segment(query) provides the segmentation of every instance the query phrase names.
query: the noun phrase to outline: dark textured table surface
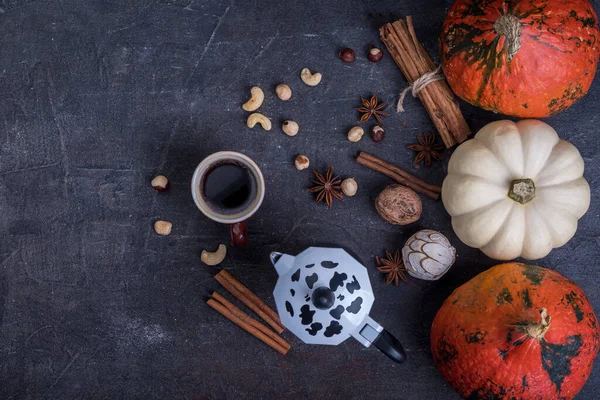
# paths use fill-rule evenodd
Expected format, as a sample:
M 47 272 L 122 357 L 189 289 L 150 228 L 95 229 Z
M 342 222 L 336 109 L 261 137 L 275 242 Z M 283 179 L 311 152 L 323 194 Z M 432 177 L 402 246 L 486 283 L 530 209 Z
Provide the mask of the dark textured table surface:
M 412 152 L 403 147 L 433 127 L 421 104 L 411 97 L 406 104 L 408 112 L 388 117 L 386 141 L 376 145 L 369 138 L 354 145 L 345 139 L 346 130 L 356 122 L 359 98 L 374 93 L 393 103 L 406 82 L 389 55 L 377 65 L 364 60 L 368 45 L 379 43 L 377 27 L 396 18 L 412 14 L 423 45 L 437 61 L 437 38 L 450 1 L 293 1 L 145 0 L 1 0 L 0 5 L 0 271 L 0 399 L 145 398 L 175 399 L 306 398 L 448 399 L 457 397 L 434 367 L 429 348 L 429 327 L 438 308 L 452 290 L 495 263 L 476 250 L 464 247 L 454 235 L 442 203 L 424 199 L 423 219 L 407 227 L 395 227 L 379 219 L 372 201 L 389 180 L 354 163 L 358 150 L 370 151 L 410 169 Z M 195 207 L 188 189 L 194 167 L 208 154 L 225 148 L 244 152 L 259 162 L 268 183 L 264 206 L 250 221 L 251 246 L 243 250 L 231 249 L 223 265 L 270 305 L 277 276 L 267 257 L 272 250 L 296 253 L 311 245 L 336 245 L 350 250 L 369 270 L 376 299 L 370 315 L 403 341 L 410 357 L 406 364 L 397 366 L 375 349 L 366 349 L 351 338 L 337 347 L 307 346 L 286 332 L 293 349 L 284 357 L 261 344 L 204 304 L 211 291 L 220 287 L 211 277 L 219 269 L 200 264 L 200 251 L 228 240 L 227 228 L 205 218 Z M 586 162 L 586 176 L 592 188 L 592 205 L 573 240 L 538 263 L 570 277 L 585 290 L 596 311 L 600 312 L 600 276 L 599 171 L 600 85 L 597 78 L 588 95 L 568 111 L 546 120 L 579 148 Z M 410 235 L 424 227 L 446 233 L 459 252 L 457 262 L 443 279 L 434 283 L 411 279 L 398 287 L 386 286 L 373 257 L 401 246 Z M 312 174 L 294 170 L 293 159 L 299 152 L 309 156 L 314 167 L 324 169 L 329 163 L 345 177 L 355 176 L 361 187 L 357 196 L 326 209 L 306 191 Z M 254 84 L 265 88 L 266 100 L 261 110 L 275 121 L 273 132 L 246 129 L 242 105 Z M 466 119 L 474 131 L 500 117 L 462 104 Z M 414 173 L 441 185 L 450 152 L 443 152 L 443 162 Z M 600 387 L 600 372 L 597 366 L 578 398 L 594 399 Z M 323 82 L 313 89 L 298 79 L 303 66 L 323 73 Z M 170 177 L 171 191 L 158 195 L 148 184 L 158 172 Z M 293 100 L 283 103 L 274 98 L 274 85 L 285 81 L 295 90 Z M 287 117 L 300 123 L 300 134 L 292 139 L 280 132 L 279 122 Z M 151 224 L 158 218 L 173 221 L 173 232 L 168 238 L 155 235 Z M 349 66 L 339 61 L 336 51 L 345 46 L 355 47 L 360 58 Z

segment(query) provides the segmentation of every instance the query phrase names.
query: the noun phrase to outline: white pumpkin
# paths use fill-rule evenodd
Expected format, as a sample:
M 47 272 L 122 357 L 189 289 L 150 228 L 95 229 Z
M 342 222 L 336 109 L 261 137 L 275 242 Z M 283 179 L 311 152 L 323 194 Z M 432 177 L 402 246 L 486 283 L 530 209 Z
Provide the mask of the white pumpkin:
M 583 177 L 584 162 L 576 147 L 559 138 L 555 130 L 546 123 L 535 120 L 526 120 L 516 123 L 509 121 L 496 121 L 482 128 L 473 139 L 460 145 L 450 159 L 447 176 L 443 183 L 442 196 L 445 208 L 452 217 L 452 225 L 457 236 L 468 246 L 481 249 L 489 257 L 500 260 L 508 260 L 520 257 L 531 260 L 545 257 L 551 250 L 567 243 L 575 234 L 579 218 L 585 214 L 590 204 L 590 187 Z

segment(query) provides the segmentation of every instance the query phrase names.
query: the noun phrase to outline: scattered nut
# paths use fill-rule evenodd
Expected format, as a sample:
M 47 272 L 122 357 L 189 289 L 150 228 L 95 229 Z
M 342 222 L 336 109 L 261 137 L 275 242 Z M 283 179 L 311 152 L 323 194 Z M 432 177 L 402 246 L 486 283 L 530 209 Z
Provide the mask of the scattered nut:
M 361 140 L 364 134 L 364 130 L 363 128 L 359 126 L 355 126 L 350 129 L 347 136 L 349 141 L 353 142 L 357 142 Z
M 369 61 L 374 62 L 378 62 L 382 59 L 383 55 L 383 51 L 378 48 L 374 47 L 369 50 L 367 57 Z
M 219 264 L 223 261 L 225 257 L 227 252 L 227 247 L 223 244 L 219 244 L 218 249 L 214 252 L 210 252 L 203 250 L 201 254 L 201 261 L 210 266 L 215 266 Z
M 339 56 L 342 61 L 346 63 L 350 63 L 354 61 L 355 59 L 355 51 L 349 48 L 345 48 L 340 51 Z
M 348 178 L 344 180 L 343 180 L 341 184 L 341 188 L 344 194 L 350 197 L 354 196 L 357 193 L 358 187 L 357 183 L 354 178 Z
M 292 91 L 290 87 L 288 85 L 284 84 L 279 84 L 276 88 L 276 93 L 279 99 L 283 101 L 285 101 L 289 100 L 292 96 Z
M 438 280 L 445 274 L 454 263 L 456 259 L 456 250 L 445 236 L 436 231 L 426 229 L 418 232 L 409 238 L 402 250 L 403 261 L 407 271 L 410 275 L 416 278 L 426 280 Z
M 309 167 L 310 162 L 308 158 L 306 156 L 302 155 L 298 155 L 295 160 L 295 166 L 297 170 L 303 170 Z
M 375 201 L 375 207 L 382 219 L 392 224 L 399 225 L 406 225 L 415 222 L 420 218 L 422 211 L 422 203 L 420 197 L 411 189 L 401 185 L 390 185 L 383 190 L 378 196 Z
M 301 70 L 301 74 L 300 74 L 302 81 L 306 84 L 310 86 L 314 86 L 318 85 L 321 81 L 322 77 L 321 73 L 316 73 L 312 74 L 310 70 L 307 68 L 305 68 Z
M 289 136 L 294 136 L 298 134 L 299 128 L 298 124 L 294 121 L 290 120 L 287 120 L 283 122 L 282 126 L 282 130 Z
M 381 126 L 377 125 L 372 128 L 371 132 L 372 138 L 374 142 L 380 142 L 384 139 L 385 135 L 385 131 Z
M 166 236 L 170 234 L 172 229 L 172 223 L 171 223 L 167 221 L 159 220 L 154 223 L 154 229 L 157 234 L 161 235 Z
M 271 130 L 272 126 L 270 119 L 263 115 L 259 113 L 253 113 L 248 117 L 247 122 L 247 126 L 250 128 L 254 128 L 254 126 L 258 123 L 261 125 L 263 129 L 267 131 Z
M 151 186 L 158 192 L 162 192 L 167 190 L 168 186 L 168 180 L 165 176 L 161 175 L 159 175 L 154 178 L 151 182 Z
M 257 110 L 262 104 L 264 100 L 264 94 L 261 88 L 257 87 L 251 87 L 251 98 L 245 103 L 242 106 L 243 110 L 251 112 Z

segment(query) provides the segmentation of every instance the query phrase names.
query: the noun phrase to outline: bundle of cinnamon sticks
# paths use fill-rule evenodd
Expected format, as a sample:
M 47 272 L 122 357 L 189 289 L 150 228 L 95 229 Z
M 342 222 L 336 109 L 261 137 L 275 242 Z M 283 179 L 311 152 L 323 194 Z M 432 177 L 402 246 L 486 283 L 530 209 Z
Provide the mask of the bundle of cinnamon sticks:
M 207 300 L 207 304 L 232 322 L 275 350 L 284 355 L 289 351 L 291 345 L 279 336 L 285 330 L 276 312 L 269 307 L 245 286 L 225 270 L 221 270 L 214 278 L 228 291 L 235 297 L 247 306 L 273 328 L 273 330 L 248 315 L 217 292 L 213 292 L 211 299 Z
M 365 152 L 361 152 L 355 161 L 360 164 L 385 175 L 396 181 L 396 182 L 437 201 L 441 193 L 441 187 L 435 185 L 429 184 L 417 177 L 388 162 L 387 162 Z
M 412 16 L 407 16 L 406 21 L 402 20 L 386 24 L 380 28 L 380 37 L 392 57 L 406 78 L 411 84 L 426 74 L 436 70 L 436 66 L 418 40 L 412 22 Z M 440 80 L 427 84 L 418 94 L 447 148 L 451 147 L 458 143 L 462 143 L 471 133 L 470 129 L 465 120 L 455 97 L 445 80 Z

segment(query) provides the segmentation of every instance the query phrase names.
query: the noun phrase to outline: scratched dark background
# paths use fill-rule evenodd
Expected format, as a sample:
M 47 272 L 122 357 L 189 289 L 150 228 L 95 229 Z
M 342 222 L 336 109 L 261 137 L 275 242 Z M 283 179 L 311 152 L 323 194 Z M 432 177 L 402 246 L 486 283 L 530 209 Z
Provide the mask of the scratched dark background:
M 437 36 L 450 1 L 293 1 L 143 0 L 0 0 L 0 399 L 112 399 L 369 398 L 424 399 L 457 397 L 435 369 L 429 350 L 429 327 L 437 309 L 452 290 L 496 262 L 458 242 L 441 203 L 424 198 L 424 215 L 418 223 L 402 228 L 381 221 L 373 207 L 373 199 L 390 181 L 352 161 L 359 150 L 369 151 L 410 169 L 412 152 L 403 147 L 433 126 L 417 99 L 407 99 L 407 113 L 386 119 L 387 139 L 378 145 L 366 138 L 356 145 L 345 140 L 346 129 L 356 123 L 359 98 L 374 93 L 393 103 L 406 82 L 388 55 L 377 65 L 364 59 L 369 45 L 379 43 L 377 29 L 383 22 L 413 14 L 419 38 L 437 61 Z M 189 184 L 194 167 L 208 154 L 223 149 L 241 150 L 261 165 L 268 185 L 264 206 L 250 221 L 251 246 L 243 250 L 230 249 L 223 266 L 273 306 L 272 292 L 277 276 L 267 257 L 273 249 L 294 254 L 311 245 L 337 245 L 352 251 L 369 269 L 376 300 L 370 315 L 403 341 L 410 359 L 403 365 L 396 365 L 375 349 L 365 349 L 351 338 L 337 347 L 308 346 L 286 333 L 293 348 L 285 358 L 228 322 L 204 303 L 213 288 L 223 291 L 211 276 L 219 269 L 200 264 L 200 251 L 228 241 L 227 228 L 202 217 L 190 197 Z M 557 270 L 582 286 L 596 310 L 600 312 L 600 254 L 599 159 L 600 85 L 597 78 L 588 95 L 571 109 L 547 121 L 581 150 L 593 193 L 592 207 L 582 220 L 576 238 L 538 263 Z M 425 227 L 442 231 L 458 249 L 458 262 L 442 280 L 433 283 L 411 279 L 399 287 L 387 286 L 375 267 L 374 256 L 398 247 L 414 232 Z M 294 170 L 293 158 L 304 152 L 320 170 L 330 164 L 345 177 L 355 176 L 360 186 L 358 195 L 328 210 L 306 191 L 312 174 Z M 263 87 L 267 97 L 261 110 L 275 122 L 273 132 L 245 128 L 246 113 L 240 108 L 253 84 Z M 500 117 L 462 104 L 473 131 Z M 414 173 L 441 185 L 449 151 L 441 163 Z M 303 66 L 324 73 L 321 85 L 310 89 L 298 79 Z M 593 399 L 600 388 L 600 373 L 597 367 L 578 398 Z M 170 178 L 171 190 L 159 195 L 148 184 L 158 172 Z M 151 223 L 158 218 L 173 221 L 173 232 L 168 238 L 155 235 Z M 274 97 L 274 86 L 283 81 L 294 89 L 294 98 L 285 104 Z M 299 135 L 291 139 L 279 131 L 280 120 L 295 119 L 301 127 Z M 338 61 L 337 52 L 343 46 L 355 47 L 359 58 L 351 66 Z

